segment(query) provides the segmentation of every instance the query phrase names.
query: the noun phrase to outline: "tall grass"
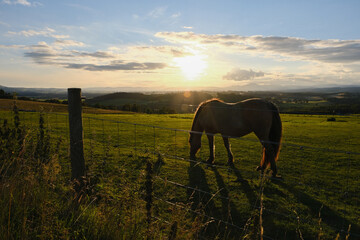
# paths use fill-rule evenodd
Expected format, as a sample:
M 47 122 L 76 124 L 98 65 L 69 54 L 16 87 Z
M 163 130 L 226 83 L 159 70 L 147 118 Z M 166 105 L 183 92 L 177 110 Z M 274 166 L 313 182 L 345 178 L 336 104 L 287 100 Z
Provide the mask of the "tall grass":
M 260 182 L 253 168 L 260 157 L 260 147 L 251 141 L 232 140 L 233 151 L 237 160 L 235 164 L 237 172 L 173 159 L 170 155 L 187 158 L 188 154 L 188 134 L 137 125 L 135 130 L 131 123 L 141 123 L 172 128 L 188 129 L 191 125 L 192 115 L 107 115 L 95 116 L 101 120 L 93 120 L 94 115 L 84 115 L 86 173 L 83 190 L 76 194 L 70 179 L 70 172 L 67 115 L 20 112 L 0 112 L 0 116 L 9 120 L 0 122 L 0 213 L 0 239 L 216 239 L 260 239 L 259 194 Z M 283 115 L 284 129 L 284 142 L 304 144 L 316 149 L 297 148 L 284 144 L 278 166 L 285 181 L 273 181 L 266 179 L 262 195 L 263 209 L 262 220 L 264 240 L 267 236 L 276 239 L 336 239 L 357 239 L 358 235 L 349 233 L 359 233 L 358 174 L 357 156 L 320 151 L 315 147 L 356 151 L 359 141 L 356 134 L 360 128 L 359 118 L 355 116 L 341 116 L 342 121 L 328 122 L 325 116 L 307 116 Z M 228 157 L 224 148 L 218 143 L 216 164 L 225 165 Z M 150 210 L 146 209 L 147 190 L 146 185 L 147 178 L 152 180 L 152 188 L 148 188 L 152 200 Z M 146 164 L 152 160 L 153 176 L 147 176 Z M 207 157 L 207 139 L 203 138 L 204 154 L 199 156 L 200 160 Z M 170 182 L 179 183 L 190 188 L 179 187 Z M 131 124 L 114 123 L 113 119 Z M 199 192 L 194 189 L 216 194 L 212 195 Z M 351 223 L 351 230 L 346 230 Z
M 94 168 L 89 170 L 84 180 L 86 184 L 80 192 L 75 192 L 70 181 L 67 170 L 69 162 L 66 154 L 62 154 L 65 142 L 59 137 L 52 140 L 41 113 L 39 117 L 39 122 L 37 129 L 28 129 L 22 126 L 16 106 L 14 106 L 13 117 L 13 123 L 3 120 L 0 130 L 0 233 L 1 239 L 143 239 L 150 236 L 154 239 L 176 239 L 182 239 L 197 238 L 203 222 L 197 218 L 189 218 L 187 212 L 177 208 L 168 209 L 171 213 L 170 221 L 152 217 L 146 209 L 145 194 L 145 187 L 146 177 L 151 179 L 150 175 L 145 174 L 145 164 L 150 157 L 144 156 L 139 156 L 141 168 L 140 175 L 136 178 L 128 178 L 128 173 L 124 169 L 118 168 L 105 169 L 101 162 Z M 102 170 L 99 175 L 99 167 Z

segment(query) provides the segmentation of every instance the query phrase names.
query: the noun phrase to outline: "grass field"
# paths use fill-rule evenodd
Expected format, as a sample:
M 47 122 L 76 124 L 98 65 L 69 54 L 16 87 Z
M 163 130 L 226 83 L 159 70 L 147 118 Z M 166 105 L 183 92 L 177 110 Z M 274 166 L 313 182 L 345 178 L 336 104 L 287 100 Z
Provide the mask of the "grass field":
M 336 121 L 327 121 L 328 116 L 314 115 L 282 115 L 283 127 L 283 143 L 278 164 L 279 172 L 284 180 L 261 179 L 255 169 L 261 159 L 261 146 L 253 134 L 240 139 L 230 139 L 235 159 L 235 168 L 229 169 L 226 164 L 227 156 L 220 137 L 216 137 L 216 159 L 214 167 L 187 161 L 189 148 L 187 141 L 193 114 L 154 115 L 138 114 L 93 114 L 85 113 L 83 117 L 85 156 L 89 176 L 96 180 L 92 189 L 103 201 L 85 209 L 79 219 L 85 226 L 105 223 L 94 223 L 84 220 L 84 216 L 95 214 L 95 208 L 102 209 L 103 218 L 106 223 L 107 213 L 113 217 L 112 211 L 120 210 L 128 203 L 132 208 L 127 220 L 110 228 L 114 233 L 120 231 L 138 231 L 144 234 L 144 213 L 134 216 L 135 209 L 145 212 L 144 201 L 139 201 L 132 205 L 130 198 L 142 197 L 144 190 L 143 183 L 146 160 L 152 161 L 155 174 L 154 178 L 153 229 L 155 238 L 167 239 L 173 222 L 178 222 L 178 239 L 185 239 L 191 236 L 201 236 L 206 239 L 252 239 L 259 235 L 259 208 L 262 203 L 262 223 L 265 239 L 337 239 L 346 239 L 347 229 L 351 225 L 349 239 L 360 239 L 360 168 L 359 164 L 360 156 L 352 153 L 359 152 L 360 115 L 335 116 Z M 58 152 L 59 166 L 59 180 L 66 182 L 70 175 L 68 126 L 66 114 L 49 113 L 44 115 L 45 125 L 51 136 L 52 146 L 62 139 Z M 20 123 L 32 129 L 38 128 L 39 112 L 20 112 Z M 204 161 L 208 158 L 207 137 L 203 136 L 202 148 L 198 156 L 198 162 Z M 86 231 L 80 231 L 78 239 L 101 239 L 100 235 L 93 235 Z M 13 112 L 1 111 L 0 118 L 12 122 Z M 134 195 L 125 196 L 123 188 L 135 188 Z M 129 235 L 120 235 L 125 240 Z M 136 235 L 133 239 L 142 238 Z

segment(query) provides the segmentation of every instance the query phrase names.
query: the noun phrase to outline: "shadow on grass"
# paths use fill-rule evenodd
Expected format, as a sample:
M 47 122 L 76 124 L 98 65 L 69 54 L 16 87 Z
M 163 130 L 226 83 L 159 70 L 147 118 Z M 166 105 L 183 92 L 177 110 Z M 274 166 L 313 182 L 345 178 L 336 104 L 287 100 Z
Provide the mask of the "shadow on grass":
M 250 216 L 250 214 L 241 214 L 236 207 L 236 205 L 231 198 L 229 191 L 229 186 L 225 183 L 224 178 L 219 172 L 216 167 L 209 167 L 214 172 L 216 184 L 220 190 L 215 196 L 202 192 L 194 191 L 190 189 L 187 191 L 188 197 L 192 203 L 193 210 L 202 209 L 206 216 L 210 216 L 216 219 L 209 224 L 202 234 L 207 237 L 211 238 L 230 239 L 237 239 L 245 233 L 243 228 Z M 196 188 L 208 192 L 215 192 L 211 190 L 206 178 L 206 173 L 202 167 L 197 163 L 191 162 L 188 169 L 189 179 L 189 187 Z M 243 179 L 239 171 L 235 168 L 237 178 L 236 182 L 240 182 L 241 186 L 247 197 L 250 205 L 246 206 L 251 208 L 252 204 L 257 198 L 256 191 L 251 187 L 247 181 Z M 208 220 L 212 219 L 204 218 Z
M 198 191 L 193 190 L 191 189 L 187 189 L 188 200 L 192 203 L 192 210 L 196 211 L 197 210 L 202 209 L 207 216 L 219 216 L 219 212 L 215 205 L 214 200 L 211 195 Z M 191 161 L 188 169 L 189 179 L 189 186 L 196 189 L 207 192 L 211 192 L 211 190 L 208 183 L 207 183 L 205 171 L 197 164 Z
M 241 171 L 237 169 L 235 165 L 232 165 L 231 168 L 232 168 L 234 173 L 237 178 L 236 182 L 240 183 L 241 185 L 241 187 L 245 193 L 247 198 L 250 205 L 253 205 L 255 202 L 257 198 L 257 194 L 253 188 L 249 185 L 248 180 L 244 179 L 241 174 L 240 172 Z
M 294 196 L 296 200 L 296 204 L 301 204 L 307 207 L 309 211 L 308 216 L 304 216 L 303 214 L 299 214 L 299 218 L 300 222 L 298 227 L 302 230 L 302 234 L 305 239 L 312 239 L 317 237 L 320 232 L 319 220 L 321 217 L 321 225 L 325 225 L 331 229 L 333 233 L 324 232 L 324 235 L 333 239 L 336 239 L 336 234 L 340 233 L 340 239 L 345 239 L 349 225 L 351 225 L 351 232 L 358 234 L 360 232 L 360 228 L 359 224 L 355 222 L 351 222 L 347 219 L 343 217 L 340 213 L 332 209 L 328 206 L 301 190 L 282 181 L 273 181 L 272 183 L 279 186 Z M 277 227 L 275 221 L 275 215 L 270 215 L 265 218 L 268 220 L 268 229 Z M 269 195 L 283 195 L 284 193 L 278 190 Z M 288 237 L 293 234 L 290 234 L 289 229 L 282 229 L 283 233 L 284 235 L 288 231 Z M 359 239 L 359 235 L 350 235 L 350 239 Z M 312 227 L 312 231 L 310 228 L 305 228 L 305 224 Z M 282 230 L 280 229 L 276 229 L 278 233 Z M 294 223 L 298 220 L 293 219 Z

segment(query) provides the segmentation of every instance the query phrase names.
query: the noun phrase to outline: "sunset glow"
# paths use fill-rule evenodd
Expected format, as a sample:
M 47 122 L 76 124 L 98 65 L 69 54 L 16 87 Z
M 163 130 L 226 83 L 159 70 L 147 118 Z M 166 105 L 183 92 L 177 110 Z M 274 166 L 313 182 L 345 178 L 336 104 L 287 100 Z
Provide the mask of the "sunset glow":
M 284 4 L 280 1 L 261 2 L 240 0 L 221 2 L 200 0 L 195 3 L 179 1 L 145 1 L 125 3 L 111 0 L 104 2 L 94 1 L 0 0 L 0 85 L 16 87 L 45 87 L 61 88 L 74 87 L 87 88 L 116 87 L 118 91 L 130 88 L 156 91 L 171 90 L 196 90 L 215 89 L 223 91 L 279 90 L 347 85 L 360 85 L 360 31 L 354 31 L 355 23 L 360 22 L 360 1 L 332 1 L 325 10 L 322 2 L 306 0 Z
M 205 57 L 200 55 L 196 55 L 194 56 L 188 56 L 174 59 L 175 65 L 180 68 L 184 76 L 187 80 L 194 80 L 201 76 L 205 71 L 207 67 L 207 63 L 204 59 Z

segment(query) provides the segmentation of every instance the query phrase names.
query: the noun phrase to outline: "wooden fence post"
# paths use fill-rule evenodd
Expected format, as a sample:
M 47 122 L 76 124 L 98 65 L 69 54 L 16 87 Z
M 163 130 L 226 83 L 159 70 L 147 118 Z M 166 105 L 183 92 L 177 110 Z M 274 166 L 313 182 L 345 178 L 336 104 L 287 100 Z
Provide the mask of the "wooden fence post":
M 82 177 L 85 176 L 85 164 L 83 144 L 83 137 L 82 114 L 81 90 L 80 88 L 68 88 L 68 105 L 69 119 L 70 141 L 70 148 L 71 170 L 71 180 L 78 180 L 80 183 Z

